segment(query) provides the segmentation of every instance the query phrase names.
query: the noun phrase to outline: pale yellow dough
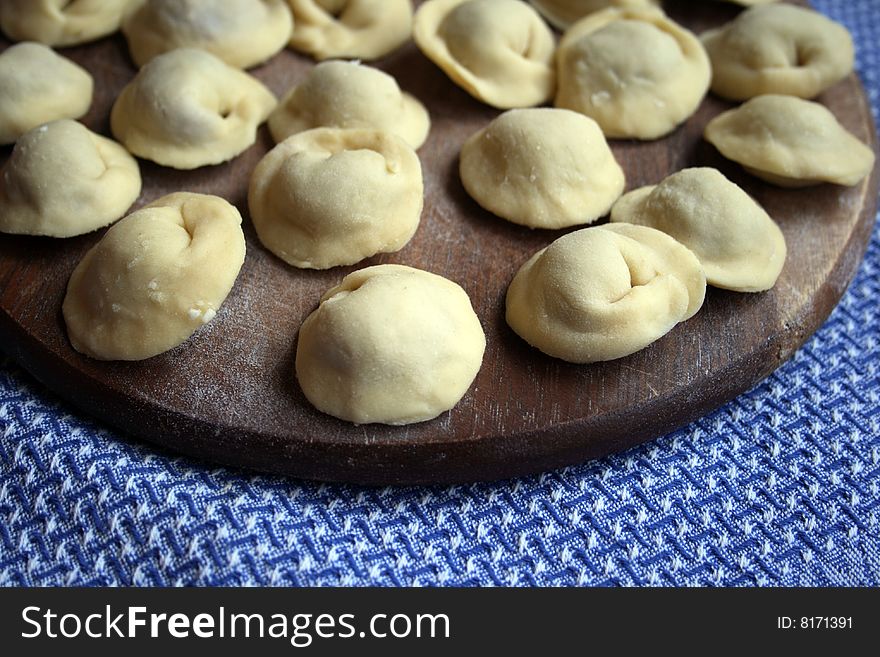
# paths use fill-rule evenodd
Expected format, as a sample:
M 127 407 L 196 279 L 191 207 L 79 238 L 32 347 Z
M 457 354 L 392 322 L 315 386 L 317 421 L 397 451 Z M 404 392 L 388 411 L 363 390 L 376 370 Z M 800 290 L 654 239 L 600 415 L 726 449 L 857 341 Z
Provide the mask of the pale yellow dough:
M 791 96 L 764 95 L 753 98 L 739 107 L 722 113 L 707 124 L 704 135 L 725 157 L 739 163 L 752 174 L 771 183 L 785 187 L 801 187 L 827 182 L 853 187 L 873 170 L 875 158 L 874 152 L 844 128 L 827 108 L 817 103 Z
M 464 395 L 479 371 L 486 343 L 482 328 L 465 291 L 454 282 L 429 272 L 398 265 L 379 265 L 351 273 L 322 297 L 320 305 L 304 322 L 299 333 L 296 357 L 296 374 L 303 391 L 311 403 L 321 411 L 356 424 L 377 423 L 400 425 L 429 420 L 454 407 Z
M 57 54 L 50 48 L 41 44 L 28 42 L 11 46 L 0 54 L 0 132 L 0 144 L 10 144 L 30 130 L 45 123 L 64 118 L 74 119 L 83 116 L 91 106 L 93 91 L 93 79 L 87 71 L 73 62 Z
M 555 89 L 555 75 L 553 56 L 555 44 L 552 33 L 534 9 L 520 0 L 429 0 L 419 7 L 415 17 L 413 37 L 420 50 L 439 67 L 458 85 L 478 100 L 502 109 L 540 105 L 551 98 Z
M 740 292 L 757 292 L 772 289 L 781 272 L 786 258 L 786 243 L 781 230 L 757 202 L 738 186 L 713 168 L 691 168 L 674 173 L 655 186 L 642 187 L 623 196 L 612 208 L 611 221 L 653 227 L 671 236 L 694 252 L 705 269 L 707 284 Z
M 353 62 L 332 61 L 319 64 L 312 69 L 304 80 L 289 91 L 269 118 L 268 126 L 276 143 L 294 134 L 317 127 L 370 128 L 398 134 L 414 148 L 419 148 L 427 137 L 430 126 L 428 111 L 418 100 L 409 94 L 401 91 L 393 77 L 375 68 Z
M 462 149 L 460 159 L 460 176 L 467 191 L 482 207 L 507 220 L 534 228 L 558 228 L 589 223 L 606 214 L 623 191 L 625 182 L 623 173 L 597 124 L 588 117 L 564 109 L 539 108 L 508 110 L 467 140 Z
M 423 184 L 421 166 L 417 155 L 399 136 L 374 130 L 327 128 L 319 128 L 296 134 L 280 143 L 262 159 L 252 175 L 248 198 L 252 222 L 262 243 L 284 261 L 297 267 L 320 269 L 352 264 L 378 253 L 397 251 L 409 241 L 418 227 L 423 204 Z
M 122 30 L 127 39 L 132 58 L 138 66 L 142 66 L 158 55 L 177 48 L 197 48 L 208 51 L 234 67 L 248 68 L 266 61 L 284 48 L 291 36 L 293 25 L 291 13 L 285 0 L 146 0 L 122 23 Z
M 76 350 L 98 360 L 143 360 L 172 349 L 185 341 L 200 327 L 213 319 L 233 286 L 245 258 L 245 242 L 241 227 L 241 217 L 237 209 L 219 197 L 182 192 L 161 198 L 115 224 L 83 258 L 71 276 L 63 304 L 63 314 L 71 343 Z
M 124 16 L 139 0 L 1 0 L 0 5 L 0 28 L 10 38 L 17 41 L 35 41 L 51 46 L 71 46 L 96 40 L 117 31 Z
M 652 140 L 668 134 L 697 110 L 708 89 L 711 75 L 708 57 L 696 36 L 668 18 L 658 9 L 622 9 L 610 8 L 589 15 L 573 25 L 562 38 L 557 54 L 559 78 L 555 106 L 575 110 L 595 119 L 607 137 Z
M 105 226 L 122 217 L 138 197 L 141 187 L 141 176 L 135 159 L 119 144 L 94 133 L 75 121 L 64 119 L 35 128 L 19 139 L 0 177 L 0 231 L 8 233 L 66 237 L 84 234 Z
M 787 4 L 752 7 L 724 26 L 703 34 L 701 38 L 711 59 L 713 71 L 712 92 L 731 100 L 744 100 L 763 94 L 781 94 L 812 98 L 851 73 L 854 65 L 854 49 L 851 36 L 845 27 L 812 10 Z
M 660 5 L 659 0 L 530 0 L 531 4 L 553 25 L 561 30 L 565 30 L 578 20 L 591 13 L 610 7 L 643 7 Z
M 413 11 L 411 0 L 287 0 L 294 14 L 294 27 L 290 43 L 291 48 L 307 53 L 319 60 L 334 58 L 356 58 L 366 60 L 378 59 L 392 52 L 409 40 L 412 32 Z
M 590 363 L 620 358 L 641 350 L 696 313 L 702 305 L 705 296 L 706 278 L 698 259 L 691 251 L 668 235 L 651 228 L 626 224 L 611 224 L 579 230 L 561 237 L 529 259 L 518 271 L 508 289 L 506 300 L 506 320 L 513 330 L 530 344 L 548 355 L 575 363 Z
M 111 114 L 111 128 L 114 135 L 132 154 L 178 169 L 190 169 L 224 162 L 235 157 L 254 143 L 258 126 L 265 121 L 278 102 L 272 94 L 258 79 L 228 65 L 208 52 L 194 49 L 177 49 L 159 56 L 149 62 L 123 90 L 114 105 Z

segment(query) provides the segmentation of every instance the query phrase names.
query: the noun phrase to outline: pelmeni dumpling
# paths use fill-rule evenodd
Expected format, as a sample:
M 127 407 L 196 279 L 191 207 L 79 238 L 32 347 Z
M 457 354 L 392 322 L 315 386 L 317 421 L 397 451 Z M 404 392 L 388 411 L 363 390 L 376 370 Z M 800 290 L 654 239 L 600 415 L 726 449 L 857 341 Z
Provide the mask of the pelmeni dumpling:
M 592 222 L 607 212 L 623 191 L 625 182 L 623 173 L 597 124 L 583 115 L 563 109 L 538 108 L 509 110 L 467 140 L 462 149 L 460 159 L 460 175 L 466 190 L 482 207 L 507 220 L 534 228 L 559 228 Z
M 262 159 L 252 175 L 248 198 L 252 222 L 262 243 L 280 258 L 296 267 L 322 269 L 355 263 L 378 253 L 397 251 L 409 241 L 417 229 L 423 205 L 423 179 L 418 155 L 400 137 L 382 131 L 358 129 L 318 128 L 297 134 L 280 143 Z
M 642 7 L 659 5 L 659 0 L 529 0 L 532 5 L 553 25 L 561 30 L 565 30 L 578 20 L 591 13 L 610 7 Z
M 237 278 L 245 256 L 245 242 L 241 227 L 241 217 L 237 209 L 219 197 L 182 192 L 165 196 L 123 219 L 109 229 L 102 239 L 86 254 L 71 275 L 62 309 L 71 343 L 77 351 L 99 360 L 142 360 L 170 350 L 185 341 L 200 327 L 214 318 Z
M 158 55 L 177 48 L 196 48 L 208 51 L 232 66 L 240 68 L 248 68 L 266 61 L 285 47 L 292 33 L 293 21 L 285 0 L 146 0 L 123 21 L 122 30 L 127 39 L 132 58 L 138 66 L 142 66 Z
M 321 411 L 356 424 L 377 423 L 401 425 L 429 420 L 454 407 L 464 395 L 479 371 L 486 343 L 482 328 L 465 291 L 454 282 L 432 273 L 399 265 L 379 265 L 351 273 L 322 297 L 320 305 L 304 322 L 299 333 L 296 356 L 296 374 L 305 396 Z
M 13 45 L 0 54 L 0 144 L 10 144 L 28 131 L 45 123 L 64 118 L 78 118 L 85 115 L 92 103 L 93 79 L 87 71 L 73 62 L 57 54 L 50 48 L 41 44 L 28 42 Z
M 785 187 L 801 187 L 827 182 L 853 187 L 870 172 L 874 165 L 875 153 L 843 127 L 829 110 L 820 104 L 791 96 L 764 95 L 753 98 L 745 103 L 714 118 L 705 128 L 704 135 L 725 157 L 739 163 L 752 174 L 771 183 Z
M 521 267 L 508 289 L 506 300 L 506 322 L 527 342 L 547 354 L 574 363 L 589 363 L 616 359 L 636 352 L 663 336 L 677 324 L 693 316 L 702 305 L 705 295 L 706 279 L 697 257 L 672 237 L 651 228 L 626 224 L 609 224 L 580 230 L 567 234 L 536 254 Z
M 236 68 L 231 67 L 206 51 L 191 49 L 177 49 L 159 56 L 150 61 L 123 90 L 113 106 L 111 117 L 111 128 L 114 135 L 132 154 L 178 169 L 189 169 L 221 163 L 233 158 L 255 142 L 257 128 L 268 116 L 277 104 L 275 97 L 261 82 Z
M 414 148 L 420 147 L 427 137 L 430 126 L 429 113 L 418 100 L 409 94 L 401 91 L 393 77 L 375 68 L 353 62 L 333 61 L 321 63 L 311 69 L 306 78 L 287 93 L 267 122 L 275 142 L 279 142 L 292 135 L 315 127 L 370 128 L 398 134 Z
M 454 82 L 480 101 L 501 109 L 540 105 L 552 97 L 555 87 L 555 72 L 553 63 L 554 41 L 552 33 L 534 9 L 520 0 L 429 0 L 419 7 L 414 22 L 414 38 L 421 51 L 447 74 Z
M 854 49 L 851 36 L 845 27 L 812 10 L 787 4 L 751 7 L 725 26 L 704 33 L 701 37 L 713 65 L 712 92 L 731 100 L 745 100 L 761 94 L 781 94 L 812 98 L 851 73 L 854 65 Z
M 14 41 L 35 41 L 51 46 L 71 46 L 95 40 L 117 31 L 124 16 L 139 0 L 1 0 L 0 5 L 0 29 Z
M 594 118 L 608 137 L 650 140 L 665 136 L 694 113 L 708 90 L 711 72 L 708 58 L 697 37 L 668 18 L 658 9 L 619 9 L 611 8 L 589 15 L 575 24 L 564 34 L 557 53 L 559 77 L 555 106 L 574 110 Z
M 122 146 L 89 130 L 80 123 L 66 119 L 50 123 L 31 130 L 18 140 L 0 178 L 0 231 L 9 233 L 66 237 L 84 234 L 105 226 L 122 217 L 135 201 L 141 191 L 141 178 L 137 162 Z
M 786 258 L 786 244 L 781 229 L 746 192 L 713 168 L 689 168 L 670 175 L 658 185 L 639 188 L 621 197 L 612 209 L 611 221 L 652 227 L 671 236 L 694 252 L 705 270 L 707 283 L 714 286 L 741 292 L 757 292 L 772 289 L 781 272 Z
M 308 54 L 319 60 L 334 58 L 356 58 L 366 60 L 375 60 L 392 52 L 409 40 L 412 32 L 413 9 L 410 0 L 287 0 L 294 14 L 294 27 L 290 42 L 290 47 Z

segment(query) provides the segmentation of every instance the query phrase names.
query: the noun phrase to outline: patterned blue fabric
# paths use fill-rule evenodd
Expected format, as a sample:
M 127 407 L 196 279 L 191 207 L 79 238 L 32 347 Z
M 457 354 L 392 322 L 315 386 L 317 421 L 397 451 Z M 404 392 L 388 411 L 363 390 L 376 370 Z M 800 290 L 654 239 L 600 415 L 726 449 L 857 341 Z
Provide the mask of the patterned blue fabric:
M 75 414 L 10 362 L 0 362 L 0 583 L 8 585 L 165 585 L 188 584 L 211 585 L 597 585 L 880 585 L 880 403 L 880 307 L 880 233 L 875 231 L 867 256 L 853 285 L 827 323 L 793 359 L 755 389 L 702 420 L 644 446 L 610 458 L 523 480 L 448 488 L 374 489 L 307 483 L 214 468 L 131 443 Z M 859 68 L 876 112 L 880 103 L 880 0 L 821 0 L 817 7 L 847 25 L 857 38 Z

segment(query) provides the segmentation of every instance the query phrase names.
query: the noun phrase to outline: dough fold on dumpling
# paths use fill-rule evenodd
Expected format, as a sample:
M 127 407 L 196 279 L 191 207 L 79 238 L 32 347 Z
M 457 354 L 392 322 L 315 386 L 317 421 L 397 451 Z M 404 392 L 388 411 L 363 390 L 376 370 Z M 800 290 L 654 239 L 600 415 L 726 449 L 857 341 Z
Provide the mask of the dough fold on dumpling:
M 177 49 L 159 56 L 150 61 L 123 90 L 113 106 L 111 117 L 111 128 L 114 135 L 132 154 L 178 169 L 190 169 L 224 162 L 235 157 L 254 143 L 258 126 L 265 121 L 278 102 L 271 92 L 255 78 L 226 64 L 208 52 L 194 49 Z
M 429 0 L 419 7 L 414 22 L 414 39 L 422 52 L 438 66 L 458 85 L 478 100 L 501 109 L 540 105 L 551 98 L 555 90 L 554 43 L 553 34 L 534 9 L 520 0 Z
M 306 78 L 287 93 L 269 118 L 268 126 L 276 143 L 294 134 L 317 127 L 370 128 L 398 134 L 414 148 L 419 148 L 427 137 L 431 123 L 427 110 L 414 96 L 401 91 L 393 77 L 375 68 L 353 62 L 333 61 L 321 63 L 311 69 Z
M 423 184 L 421 167 L 417 154 L 398 136 L 380 131 L 360 129 L 318 128 L 296 134 L 277 145 L 257 166 L 251 178 L 248 198 L 252 222 L 262 243 L 284 261 L 297 267 L 320 269 L 352 264 L 378 253 L 398 251 L 409 241 L 417 229 L 423 205 Z
M 142 66 L 158 55 L 177 48 L 196 48 L 208 51 L 232 66 L 239 68 L 249 68 L 266 61 L 285 47 L 292 33 L 293 23 L 291 13 L 285 0 L 146 0 L 124 20 L 122 30 L 127 39 L 132 58 L 138 66 Z
M 707 124 L 704 135 L 725 157 L 739 163 L 752 174 L 770 183 L 785 187 L 801 187 L 827 182 L 853 187 L 871 172 L 875 159 L 874 151 L 839 124 L 835 116 L 821 104 L 795 97 L 771 94 L 755 97 L 738 107 L 720 114 Z
M 506 298 L 506 320 L 513 330 L 530 344 L 548 355 L 575 363 L 590 363 L 620 358 L 641 350 L 696 313 L 702 305 L 705 295 L 706 278 L 698 260 L 692 252 L 671 237 L 654 229 L 626 224 L 609 224 L 575 231 L 560 238 L 528 260 L 520 269 L 509 286 Z
M 467 191 L 482 207 L 507 220 L 534 228 L 558 228 L 589 223 L 606 214 L 623 191 L 625 183 L 623 171 L 615 159 L 600 129 L 592 119 L 568 110 L 547 108 L 508 110 L 468 139 L 462 149 L 460 159 L 460 176 Z
M 617 138 L 656 139 L 669 133 L 696 111 L 708 90 L 711 72 L 708 57 L 696 36 L 667 17 L 658 9 L 622 9 L 610 8 L 589 15 L 573 25 L 562 38 L 557 53 L 559 78 L 555 105 L 580 112 L 595 119 L 607 136 Z
M 325 293 L 318 308 L 306 318 L 299 332 L 296 357 L 296 376 L 308 400 L 321 411 L 350 422 L 401 425 L 429 420 L 454 407 L 464 395 L 479 371 L 486 343 L 482 328 L 465 291 L 456 283 L 432 273 L 399 265 L 379 265 L 351 273 L 338 285 Z
M 14 41 L 35 41 L 51 46 L 72 46 L 96 40 L 117 31 L 124 16 L 140 0 L 1 0 L 0 5 L 0 29 Z
M 732 100 L 744 100 L 763 94 L 781 94 L 812 98 L 851 73 L 854 65 L 854 48 L 851 36 L 845 27 L 810 9 L 786 4 L 751 7 L 725 26 L 704 33 L 701 37 L 711 60 L 713 72 L 711 88 L 716 94 Z
M 77 122 L 65 119 L 50 123 L 31 130 L 18 140 L 0 178 L 0 231 L 9 233 L 65 237 L 87 233 L 110 224 L 124 215 L 138 197 L 141 187 L 141 179 L 137 162 L 123 147 L 111 140 L 92 132 Z
M 757 292 L 772 289 L 781 272 L 786 258 L 786 243 L 781 230 L 757 202 L 738 186 L 713 168 L 689 168 L 670 175 L 658 185 L 639 188 L 622 196 L 611 210 L 611 221 L 647 226 L 661 231 L 671 236 L 694 252 L 705 270 L 707 283 L 714 286 L 741 292 Z
M 565 30 L 578 20 L 591 13 L 610 7 L 642 7 L 659 5 L 659 0 L 529 0 L 532 5 L 553 25 L 561 30 Z
M 319 60 L 334 58 L 356 58 L 364 60 L 378 59 L 394 51 L 410 39 L 412 32 L 413 10 L 410 0 L 288 0 L 294 16 L 294 27 L 290 41 L 290 47 L 308 54 Z
M 182 192 L 161 198 L 116 223 L 93 248 L 88 251 L 71 275 L 62 309 L 71 343 L 77 351 L 100 360 L 142 360 L 170 350 L 185 341 L 200 327 L 214 318 L 237 278 L 245 256 L 245 242 L 241 227 L 241 217 L 237 209 L 219 197 Z
M 0 135 L 0 144 L 12 143 L 26 132 L 45 123 L 64 118 L 79 118 L 86 114 L 92 102 L 93 82 L 91 75 L 77 64 L 57 54 L 50 48 L 38 43 L 25 42 L 14 45 L 0 53 Z

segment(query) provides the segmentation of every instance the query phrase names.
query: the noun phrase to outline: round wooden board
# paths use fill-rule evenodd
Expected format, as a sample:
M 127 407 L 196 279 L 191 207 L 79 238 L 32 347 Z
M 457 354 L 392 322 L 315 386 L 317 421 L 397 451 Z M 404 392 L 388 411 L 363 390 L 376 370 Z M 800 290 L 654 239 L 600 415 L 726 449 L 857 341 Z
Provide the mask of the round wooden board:
M 359 264 L 402 263 L 435 272 L 460 283 L 470 295 L 488 338 L 483 367 L 465 398 L 451 411 L 432 421 L 404 427 L 356 426 L 319 413 L 305 399 L 293 375 L 297 330 L 323 292 L 356 267 L 319 272 L 291 269 L 260 245 L 247 216 L 246 190 L 251 170 L 273 144 L 264 126 L 255 145 L 229 164 L 184 173 L 141 161 L 145 187 L 136 208 L 171 191 L 186 190 L 221 195 L 237 205 L 244 215 L 248 254 L 239 279 L 216 319 L 177 349 L 140 363 L 98 362 L 76 353 L 68 342 L 60 309 L 70 271 L 103 232 L 66 240 L 0 235 L 0 336 L 4 349 L 56 393 L 93 415 L 133 436 L 209 461 L 314 479 L 382 484 L 476 481 L 531 473 L 620 451 L 691 421 L 747 390 L 786 360 L 827 317 L 855 273 L 867 243 L 875 217 L 878 171 L 852 189 L 826 185 L 792 192 L 763 184 L 724 159 L 700 137 L 705 123 L 729 105 L 710 95 L 694 117 L 669 137 L 652 143 L 616 141 L 611 144 L 627 175 L 627 189 L 656 182 L 675 170 L 694 165 L 715 166 L 751 193 L 783 227 L 790 255 L 775 289 L 764 294 L 737 294 L 710 288 L 702 311 L 648 348 L 629 357 L 604 364 L 576 366 L 543 355 L 516 336 L 504 322 L 504 294 L 519 265 L 562 233 L 524 229 L 488 214 L 467 196 L 457 174 L 458 151 L 465 139 L 499 113 L 471 99 L 410 44 L 377 64 L 428 105 L 433 123 L 430 138 L 419 152 L 424 169 L 426 201 L 421 225 L 413 240 L 400 252 L 373 258 Z M 86 46 L 63 50 L 63 54 L 85 66 L 96 77 L 96 101 L 83 123 L 109 136 L 109 107 L 135 73 L 120 35 Z M 820 97 L 850 131 L 877 148 L 866 96 L 854 75 Z M 287 50 L 253 73 L 279 95 L 305 75 L 312 62 Z M 666 2 L 670 15 L 697 32 L 723 22 L 739 11 L 731 4 Z M 3 163 L 12 150 L 0 150 Z

